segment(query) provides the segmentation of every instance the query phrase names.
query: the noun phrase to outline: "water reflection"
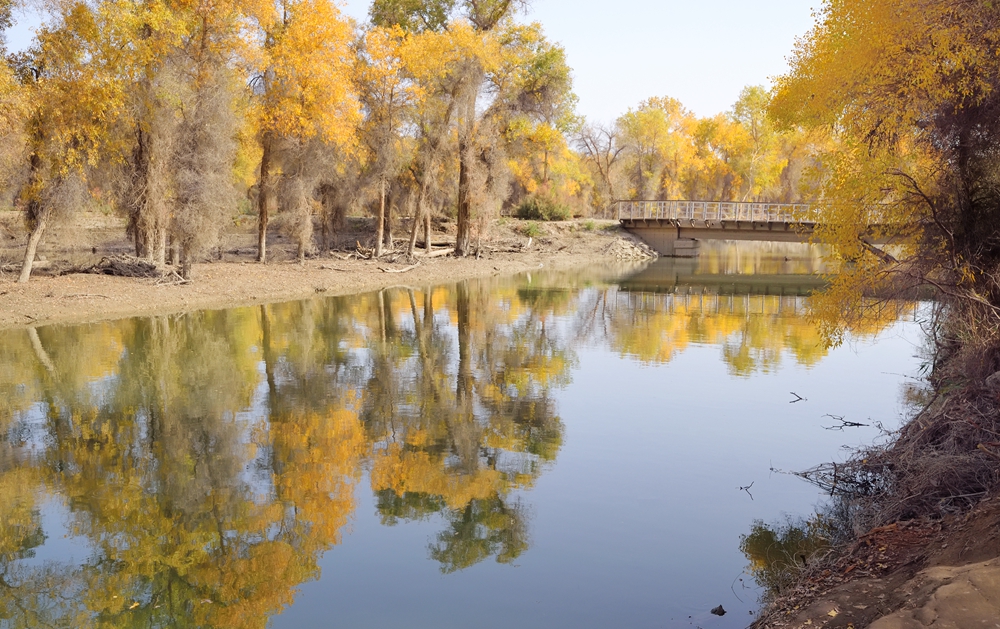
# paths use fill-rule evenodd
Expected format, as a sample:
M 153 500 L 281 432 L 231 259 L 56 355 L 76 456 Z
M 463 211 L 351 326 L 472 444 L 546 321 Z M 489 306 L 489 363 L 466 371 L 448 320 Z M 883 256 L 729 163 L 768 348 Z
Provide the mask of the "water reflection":
M 665 363 L 692 344 L 718 345 L 733 374 L 770 370 L 787 351 L 801 364 L 812 365 L 825 354 L 816 330 L 802 318 L 803 297 L 781 293 L 730 294 L 710 285 L 642 289 L 643 283 L 679 270 L 661 265 L 617 284 L 618 269 L 472 282 L 430 289 L 396 289 L 368 295 L 67 327 L 58 326 L 0 333 L 0 617 L 0 627 L 261 627 L 293 601 L 298 585 L 319 578 L 319 557 L 343 540 L 362 483 L 369 482 L 381 522 L 388 527 L 428 518 L 441 523 L 426 552 L 445 574 L 488 561 L 511 564 L 530 547 L 530 510 L 520 498 L 558 458 L 566 432 L 553 393 L 570 382 L 580 347 L 598 345 L 648 363 Z M 67 514 L 67 534 L 87 551 L 72 560 L 44 552 L 56 525 L 45 514 L 53 502 Z

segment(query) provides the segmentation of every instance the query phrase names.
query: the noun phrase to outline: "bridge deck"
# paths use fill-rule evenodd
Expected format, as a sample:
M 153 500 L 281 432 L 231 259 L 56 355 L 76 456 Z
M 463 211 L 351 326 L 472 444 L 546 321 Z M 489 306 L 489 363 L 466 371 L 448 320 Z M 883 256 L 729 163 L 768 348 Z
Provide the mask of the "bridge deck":
M 815 227 L 812 207 L 805 204 L 781 204 L 674 200 L 670 201 L 621 201 L 617 203 L 616 217 L 627 230 L 638 236 L 663 256 L 697 256 L 699 240 L 742 240 L 788 242 L 809 242 Z
M 789 204 L 771 203 L 670 200 L 668 201 L 617 201 L 616 218 L 621 221 L 677 220 L 716 221 L 777 222 L 784 223 L 815 223 L 813 206 L 806 204 Z

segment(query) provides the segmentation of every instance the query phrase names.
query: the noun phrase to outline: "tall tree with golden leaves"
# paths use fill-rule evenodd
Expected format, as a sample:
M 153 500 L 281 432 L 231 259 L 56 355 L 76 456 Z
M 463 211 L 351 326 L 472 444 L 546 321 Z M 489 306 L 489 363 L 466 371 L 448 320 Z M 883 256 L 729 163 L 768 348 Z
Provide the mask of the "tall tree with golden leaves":
M 253 82 L 257 97 L 254 109 L 256 128 L 262 151 L 257 188 L 258 230 L 258 261 L 265 262 L 267 228 L 272 214 L 278 207 L 279 180 L 295 183 L 284 188 L 297 190 L 295 195 L 287 195 L 286 204 L 295 216 L 301 261 L 311 238 L 311 203 L 315 172 L 306 172 L 310 165 L 303 155 L 309 142 L 318 142 L 334 146 L 340 150 L 351 150 L 355 142 L 355 128 L 359 118 L 358 102 L 353 90 L 350 43 L 353 30 L 331 0 L 280 0 L 257 19 L 263 44 L 259 73 Z
M 39 31 L 37 47 L 21 57 L 17 70 L 27 107 L 25 119 L 28 145 L 28 180 L 18 194 L 25 210 L 25 220 L 30 230 L 19 280 L 22 284 L 29 280 L 38 245 L 47 226 L 60 215 L 76 210 L 86 197 L 85 169 L 96 164 L 110 142 L 109 124 L 123 103 L 119 84 L 106 78 L 90 60 L 97 56 L 100 25 L 98 17 L 91 7 L 81 3 L 60 8 L 49 25 Z
M 835 246 L 836 256 L 848 263 L 819 305 L 835 341 L 844 329 L 868 313 L 877 314 L 877 304 L 864 296 L 878 289 L 930 285 L 938 287 L 951 307 L 949 344 L 960 355 L 967 351 L 975 369 L 962 377 L 974 377 L 1000 370 L 1000 281 L 1000 158 L 995 148 L 1000 138 L 1000 67 L 996 63 L 996 51 L 1000 45 L 1000 11 L 991 3 L 938 0 L 827 0 L 814 30 L 800 42 L 791 60 L 791 72 L 779 80 L 772 110 L 787 124 L 835 131 L 838 145 L 824 160 L 830 174 L 822 181 L 825 206 L 820 237 Z M 893 254 L 906 263 L 887 265 L 888 255 L 872 246 L 872 240 L 891 237 L 896 246 Z

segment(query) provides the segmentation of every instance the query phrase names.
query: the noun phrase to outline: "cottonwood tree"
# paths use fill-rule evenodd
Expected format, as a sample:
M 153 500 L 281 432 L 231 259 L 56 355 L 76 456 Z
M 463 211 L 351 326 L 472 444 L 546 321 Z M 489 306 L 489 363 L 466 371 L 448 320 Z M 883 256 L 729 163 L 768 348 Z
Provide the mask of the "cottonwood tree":
M 416 214 L 411 230 L 408 246 L 408 254 L 413 256 L 419 227 L 423 225 L 425 248 L 431 251 L 431 208 L 435 205 L 442 205 L 450 198 L 454 180 L 448 173 L 452 158 L 457 159 L 457 139 L 454 128 L 460 95 L 466 83 L 462 69 L 465 58 L 479 55 L 480 46 L 474 32 L 460 24 L 458 28 L 440 31 L 424 30 L 408 37 L 401 51 L 405 59 L 408 72 L 417 87 L 419 97 L 414 104 L 412 119 L 416 144 L 408 169 L 417 188 L 415 203 Z
M 823 158 L 828 174 L 821 182 L 826 206 L 819 237 L 835 246 L 835 256 L 849 262 L 819 305 L 831 339 L 838 340 L 845 328 L 874 312 L 877 305 L 863 297 L 879 286 L 937 285 L 951 308 L 948 339 L 964 379 L 998 370 L 996 322 L 1000 316 L 1000 190 L 996 146 L 1000 133 L 1000 72 L 994 60 L 1000 40 L 1000 16 L 991 4 L 937 0 L 901 1 L 852 0 L 825 3 L 815 29 L 800 42 L 791 60 L 791 72 L 778 81 L 772 110 L 786 124 L 836 132 L 837 150 Z M 907 264 L 885 267 L 885 258 L 868 243 L 881 236 L 891 236 L 898 249 L 893 254 Z
M 588 123 L 582 126 L 576 137 L 576 144 L 586 163 L 596 172 L 598 184 L 593 197 L 594 206 L 606 208 L 619 197 L 619 184 L 623 153 L 627 147 L 621 142 L 621 133 L 616 125 Z
M 694 116 L 677 100 L 669 97 L 654 97 L 645 101 L 619 118 L 617 124 L 622 134 L 622 141 L 628 148 L 629 163 L 628 170 L 631 174 L 631 195 L 633 199 L 678 198 L 683 165 L 689 162 L 694 150 L 690 140 L 692 127 L 696 124 Z
M 118 153 L 110 160 L 118 169 L 117 197 L 120 209 L 126 216 L 126 233 L 133 242 L 136 255 L 161 265 L 165 264 L 174 195 L 172 167 L 180 118 L 178 96 L 183 93 L 185 78 L 180 63 L 180 50 L 194 25 L 193 14 L 181 6 L 161 0 L 130 2 L 126 0 L 105 0 L 97 6 L 102 19 L 99 56 L 94 58 L 108 68 L 107 79 L 120 83 L 125 105 L 114 122 Z
M 388 27 L 373 26 L 363 34 L 357 45 L 356 80 L 357 88 L 364 107 L 365 119 L 360 132 L 368 151 L 367 170 L 374 180 L 379 199 L 376 217 L 375 256 L 380 258 L 386 244 L 391 244 L 391 231 L 387 231 L 387 195 L 392 182 L 405 162 L 411 144 L 403 134 L 404 127 L 409 126 L 415 105 L 420 96 L 419 87 L 410 79 L 403 54 L 406 33 L 399 25 Z
M 547 40 L 539 23 L 525 26 L 510 26 L 504 29 L 501 47 L 505 54 L 499 68 L 489 76 L 495 98 L 491 107 L 500 118 L 508 164 L 517 170 L 516 180 L 531 197 L 566 210 L 581 190 L 585 175 L 579 167 L 579 157 L 569 149 L 569 139 L 581 125 L 575 113 L 577 99 L 572 90 L 571 72 L 562 47 Z
M 730 114 L 732 118 L 742 129 L 742 145 L 737 152 L 735 169 L 742 179 L 741 201 L 760 200 L 763 194 L 774 189 L 778 185 L 780 177 L 788 162 L 782 154 L 782 140 L 771 119 L 768 110 L 771 98 L 769 93 L 761 86 L 750 86 L 743 89 Z
M 7 188 L 15 183 L 26 162 L 25 151 L 27 147 L 26 120 L 30 110 L 28 99 L 29 91 L 18 79 L 4 57 L 0 62 L 0 188 Z M 2 42 L 0 42 L 0 54 L 2 54 Z M 9 198 L 0 202 L 7 202 Z
M 22 284 L 29 280 L 38 245 L 47 226 L 62 215 L 79 208 L 87 194 L 85 178 L 87 168 L 95 165 L 110 142 L 107 121 L 114 118 L 122 103 L 122 94 L 115 82 L 102 80 L 102 74 L 88 65 L 98 52 L 99 19 L 91 8 L 81 3 L 59 8 L 49 24 L 39 31 L 37 45 L 28 54 L 20 56 L 17 71 L 23 96 L 26 100 L 27 178 L 18 195 L 25 212 L 25 221 L 30 230 L 19 280 Z
M 370 15 L 374 23 L 385 25 L 395 24 L 405 29 L 438 31 L 455 29 L 454 18 L 463 17 L 478 36 L 486 40 L 489 34 L 521 7 L 526 6 L 524 0 L 376 0 L 371 7 Z M 456 255 L 463 256 L 470 252 L 474 204 L 472 183 L 474 166 L 471 162 L 483 155 L 475 146 L 481 122 L 477 105 L 484 89 L 490 56 L 468 56 L 456 70 L 462 78 L 460 89 L 456 94 L 458 105 L 456 109 L 459 163 Z
M 358 104 L 353 88 L 350 43 L 353 31 L 331 0 L 281 0 L 259 16 L 257 23 L 263 43 L 261 71 L 255 78 L 254 121 L 260 144 L 261 153 L 257 192 L 258 228 L 258 262 L 266 262 L 266 236 L 270 217 L 279 208 L 279 192 L 284 191 L 284 205 L 298 243 L 300 262 L 311 241 L 312 229 L 313 197 L 322 163 L 315 160 L 318 142 L 336 151 L 350 152 L 356 143 L 355 128 L 359 119 Z

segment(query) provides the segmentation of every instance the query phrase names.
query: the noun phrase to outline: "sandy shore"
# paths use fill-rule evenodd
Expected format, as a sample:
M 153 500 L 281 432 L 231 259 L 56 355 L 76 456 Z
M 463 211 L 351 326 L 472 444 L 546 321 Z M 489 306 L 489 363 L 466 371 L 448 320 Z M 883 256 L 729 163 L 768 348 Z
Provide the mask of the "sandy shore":
M 139 315 L 160 314 L 294 300 L 322 294 L 331 296 L 366 292 L 392 286 L 423 286 L 493 275 L 510 275 L 537 269 L 562 269 L 583 266 L 609 259 L 602 252 L 616 236 L 606 232 L 581 232 L 562 241 L 559 248 L 543 247 L 518 253 L 496 253 L 484 255 L 481 259 L 444 257 L 425 259 L 415 268 L 401 272 L 408 266 L 372 260 L 344 260 L 329 255 L 302 263 L 286 261 L 263 265 L 248 261 L 199 264 L 194 267 L 192 283 L 171 285 L 163 280 L 129 278 L 77 273 L 65 275 L 33 277 L 28 284 L 17 284 L 13 272 L 0 276 L 0 329 L 58 323 L 74 323 Z

